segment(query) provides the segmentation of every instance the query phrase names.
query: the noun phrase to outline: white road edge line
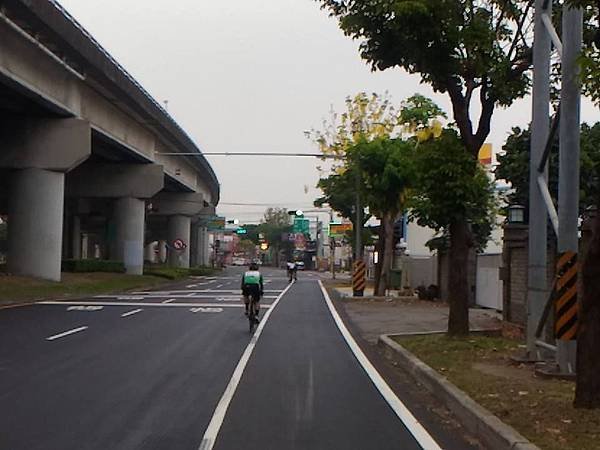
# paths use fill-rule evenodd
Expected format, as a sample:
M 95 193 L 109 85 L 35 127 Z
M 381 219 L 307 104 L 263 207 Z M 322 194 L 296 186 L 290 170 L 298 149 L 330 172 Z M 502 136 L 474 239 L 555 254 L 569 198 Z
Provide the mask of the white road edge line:
M 86 330 L 88 328 L 87 326 L 83 326 L 74 329 L 63 332 L 46 338 L 46 340 L 51 341 L 82 331 Z
M 349 347 L 377 389 L 397 416 L 410 432 L 422 448 L 429 450 L 441 450 L 441 448 L 416 418 L 412 414 L 396 395 L 362 351 L 344 324 L 334 306 L 321 280 L 317 280 L 327 304 L 329 310 L 338 328 Z
M 127 317 L 138 313 L 143 311 L 143 309 L 136 309 L 125 313 L 121 314 L 121 317 Z
M 219 402 L 216 407 L 210 422 L 205 432 L 198 450 L 212 450 L 216 442 L 217 438 L 228 408 L 237 388 L 247 364 L 252 354 L 258 340 L 271 314 L 281 299 L 290 288 L 293 283 L 285 288 L 265 314 L 240 359 L 224 392 Z

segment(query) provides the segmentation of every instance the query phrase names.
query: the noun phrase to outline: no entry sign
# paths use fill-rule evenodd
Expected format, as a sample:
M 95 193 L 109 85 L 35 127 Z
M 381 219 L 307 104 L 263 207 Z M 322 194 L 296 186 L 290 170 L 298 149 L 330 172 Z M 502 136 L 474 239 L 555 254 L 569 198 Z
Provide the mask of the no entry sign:
M 178 238 L 173 241 L 173 248 L 177 250 L 181 250 L 186 248 L 186 246 L 185 242 L 181 239 Z

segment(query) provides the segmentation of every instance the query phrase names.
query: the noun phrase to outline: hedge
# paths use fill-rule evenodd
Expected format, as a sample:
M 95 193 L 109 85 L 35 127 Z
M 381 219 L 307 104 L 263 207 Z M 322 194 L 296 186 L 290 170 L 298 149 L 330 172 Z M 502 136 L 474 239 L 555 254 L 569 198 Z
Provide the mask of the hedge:
M 125 272 L 124 262 L 108 260 L 86 259 L 77 260 L 75 259 L 62 260 L 62 271 L 67 272 L 77 272 L 81 273 L 86 272 L 98 272 L 121 273 Z

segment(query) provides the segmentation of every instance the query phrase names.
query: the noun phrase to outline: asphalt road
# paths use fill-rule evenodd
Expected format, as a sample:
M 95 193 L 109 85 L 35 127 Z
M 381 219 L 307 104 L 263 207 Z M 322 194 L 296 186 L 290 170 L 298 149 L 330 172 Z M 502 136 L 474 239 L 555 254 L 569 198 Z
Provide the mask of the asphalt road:
M 251 340 L 240 300 L 239 287 L 241 269 L 231 269 L 218 277 L 200 277 L 168 290 L 95 297 L 66 303 L 58 301 L 0 311 L 0 450 L 71 449 L 209 449 L 230 450 L 237 449 L 433 449 L 428 432 L 410 420 L 400 420 L 398 412 L 380 392 L 370 372 L 365 370 L 340 332 L 314 274 L 305 273 L 281 296 L 288 284 L 284 272 L 265 269 L 266 291 L 262 304 L 263 323 Z

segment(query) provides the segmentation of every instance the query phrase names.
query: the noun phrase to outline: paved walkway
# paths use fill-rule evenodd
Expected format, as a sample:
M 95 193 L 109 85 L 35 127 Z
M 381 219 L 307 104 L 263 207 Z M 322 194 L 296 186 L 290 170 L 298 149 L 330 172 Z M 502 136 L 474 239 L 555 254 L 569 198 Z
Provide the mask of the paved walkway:
M 446 331 L 449 310 L 447 305 L 425 301 L 413 300 L 415 301 L 395 300 L 389 301 L 343 300 L 342 303 L 346 312 L 364 339 L 375 344 L 380 334 L 389 334 L 411 332 Z M 470 320 L 471 328 L 499 328 L 501 316 L 495 310 L 477 309 L 470 309 Z

